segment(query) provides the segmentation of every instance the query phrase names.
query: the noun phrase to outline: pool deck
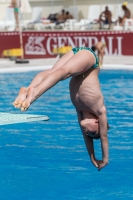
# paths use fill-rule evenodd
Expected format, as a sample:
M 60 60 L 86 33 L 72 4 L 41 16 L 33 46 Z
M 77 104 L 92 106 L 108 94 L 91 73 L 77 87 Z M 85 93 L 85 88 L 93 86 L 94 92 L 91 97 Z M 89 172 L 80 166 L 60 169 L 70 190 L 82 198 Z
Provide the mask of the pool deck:
M 9 73 L 20 72 L 33 71 L 44 70 L 52 67 L 56 61 L 60 58 L 58 57 L 54 58 L 42 59 L 35 59 L 29 60 L 29 63 L 27 64 L 16 64 L 15 61 L 11 61 L 8 59 L 0 59 L 0 73 Z M 133 56 L 105 56 L 104 59 L 104 63 L 101 69 L 110 70 L 133 70 Z

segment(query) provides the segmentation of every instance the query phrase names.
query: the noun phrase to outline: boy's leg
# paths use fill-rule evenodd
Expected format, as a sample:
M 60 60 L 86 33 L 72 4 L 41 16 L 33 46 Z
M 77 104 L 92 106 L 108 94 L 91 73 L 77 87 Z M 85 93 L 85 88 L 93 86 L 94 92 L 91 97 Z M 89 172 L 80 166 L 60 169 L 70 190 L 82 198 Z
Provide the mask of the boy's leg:
M 21 105 L 26 98 L 27 97 L 27 93 L 29 88 L 34 88 L 40 85 L 49 74 L 60 68 L 73 56 L 74 56 L 74 54 L 72 50 L 67 53 L 56 62 L 52 69 L 46 70 L 36 75 L 28 87 L 26 88 L 23 87 L 21 88 L 17 97 L 13 103 L 13 104 L 16 108 L 20 108 L 21 106 Z
M 16 26 L 15 31 L 19 31 L 19 17 L 18 12 L 14 11 L 15 18 L 16 22 Z
M 63 80 L 69 77 L 79 75 L 86 71 L 87 71 L 93 67 L 96 62 L 95 56 L 89 51 L 87 50 L 82 50 L 80 51 L 69 59 L 62 67 L 55 70 L 47 76 L 44 80 L 39 86 L 34 89 L 35 88 L 31 88 L 28 90 L 28 94 L 26 99 L 22 104 L 23 109 L 27 109 L 33 101 L 34 101 L 38 98 L 45 92 L 55 85 L 61 80 Z
M 70 51 L 67 53 L 58 60 L 51 69 L 43 71 L 36 75 L 30 84 L 28 88 L 31 87 L 35 88 L 36 87 L 41 84 L 41 82 L 45 79 L 47 75 L 60 68 L 65 65 L 66 61 L 67 63 L 69 59 L 73 56 L 74 56 L 74 55 L 73 51 Z

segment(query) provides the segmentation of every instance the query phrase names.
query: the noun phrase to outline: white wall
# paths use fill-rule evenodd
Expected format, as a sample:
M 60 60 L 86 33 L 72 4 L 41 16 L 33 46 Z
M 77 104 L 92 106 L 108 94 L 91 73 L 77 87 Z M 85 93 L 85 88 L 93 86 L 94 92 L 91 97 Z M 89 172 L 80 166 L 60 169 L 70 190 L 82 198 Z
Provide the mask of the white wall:
M 121 3 L 121 5 L 124 1 L 125 0 L 29 0 L 30 3 L 32 7 L 36 7 L 39 6 L 43 7 L 43 13 L 42 17 L 46 18 L 49 14 L 50 12 L 54 11 L 58 13 L 59 12 L 64 8 L 65 10 L 69 10 L 68 9 L 70 5 L 74 5 L 74 1 L 76 1 L 76 2 L 78 9 L 78 17 L 79 19 L 83 18 L 87 18 L 88 14 L 88 11 L 89 5 L 96 4 L 101 5 L 106 4 L 104 5 L 110 4 L 114 4 L 112 5 L 117 6 L 117 2 Z M 4 15 L 6 7 L 10 5 L 11 0 L 0 0 L 0 20 L 4 18 Z M 133 17 L 133 0 L 128 0 L 128 6 L 130 9 Z M 26 19 L 30 19 L 31 18 L 31 14 L 26 14 L 25 17 Z M 114 16 L 115 14 L 115 8 L 114 10 Z
M 5 15 L 5 10 L 10 4 L 10 2 L 9 1 L 5 2 L 3 2 L 0 0 L 0 20 L 3 20 Z

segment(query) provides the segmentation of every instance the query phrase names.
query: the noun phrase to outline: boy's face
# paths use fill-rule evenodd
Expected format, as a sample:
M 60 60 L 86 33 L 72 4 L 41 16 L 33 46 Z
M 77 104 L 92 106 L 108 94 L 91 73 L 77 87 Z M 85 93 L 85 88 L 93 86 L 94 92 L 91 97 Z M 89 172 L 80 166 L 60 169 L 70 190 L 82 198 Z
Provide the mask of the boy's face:
M 80 124 L 82 129 L 85 134 L 86 132 L 86 136 L 87 135 L 94 138 L 95 137 L 99 137 L 99 124 L 98 119 L 84 119 L 82 120 L 81 120 Z

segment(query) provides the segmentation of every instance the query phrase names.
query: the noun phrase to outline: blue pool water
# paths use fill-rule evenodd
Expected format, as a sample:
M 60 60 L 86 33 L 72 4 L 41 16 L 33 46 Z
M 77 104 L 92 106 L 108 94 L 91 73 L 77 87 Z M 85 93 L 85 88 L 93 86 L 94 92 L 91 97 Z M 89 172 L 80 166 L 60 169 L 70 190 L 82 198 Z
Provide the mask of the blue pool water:
M 133 71 L 100 71 L 100 77 L 101 87 L 103 92 L 108 113 L 108 120 L 111 128 L 109 132 L 110 156 L 110 162 L 108 166 L 99 172 L 92 166 L 85 147 L 83 138 L 78 125 L 75 111 L 70 101 L 68 87 L 69 79 L 59 83 L 53 88 L 47 92 L 31 106 L 27 113 L 32 114 L 42 114 L 50 116 L 50 121 L 46 122 L 36 122 L 3 126 L 1 126 L 0 137 L 0 200 L 58 200 L 115 200 L 120 199 L 124 200 L 133 199 Z M 0 108 L 1 112 L 21 113 L 14 109 L 11 104 L 16 96 L 20 87 L 28 84 L 37 72 L 29 72 L 27 73 L 5 74 L 0 74 L 0 81 L 1 85 L 0 94 Z M 98 158 L 101 158 L 100 145 L 99 141 L 95 141 L 96 154 Z

